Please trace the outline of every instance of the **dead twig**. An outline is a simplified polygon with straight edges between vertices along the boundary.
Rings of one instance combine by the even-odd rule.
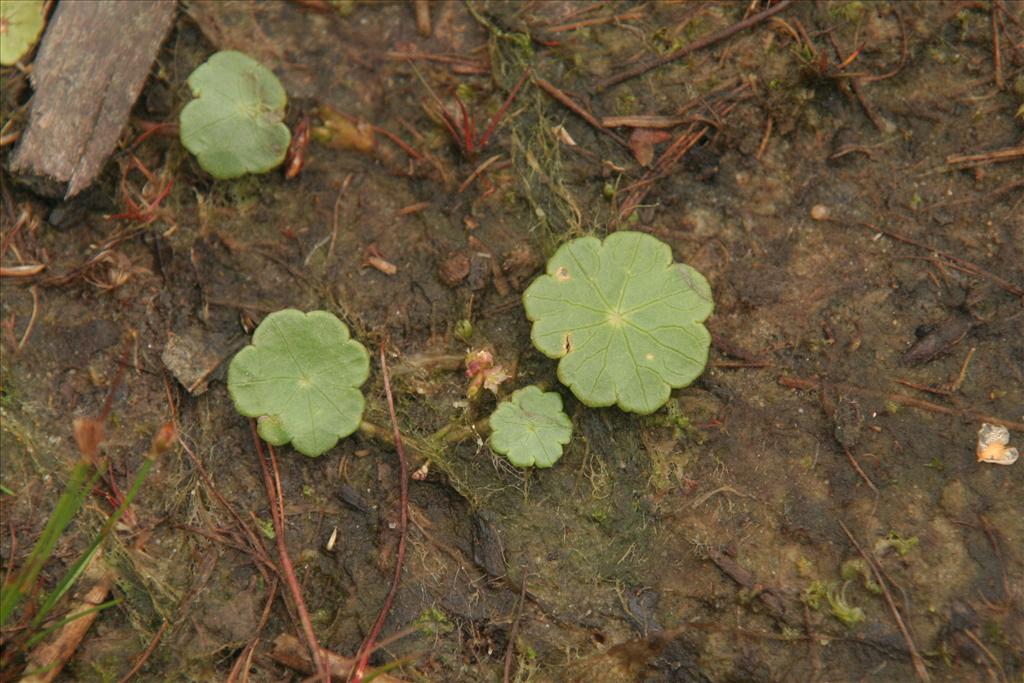
[[[24,264],[16,266],[0,267],[0,277],[12,277],[16,278],[27,277],[31,277],[40,273],[46,268],[46,264]]]
[[[998,17],[999,5],[993,4],[990,9],[990,18],[992,33],[993,66],[995,85],[1000,90],[1005,89],[1005,83],[1003,75],[1000,42],[1000,30]]]
[[[347,174],[340,187],[334,204],[332,218],[332,230],[327,255],[329,261],[333,260],[334,249],[339,228],[341,200],[352,180],[354,174]]]
[[[755,155],[755,160],[760,161],[767,147],[773,127],[773,120],[771,116],[768,116],[767,119],[764,132],[758,149]]]
[[[954,165],[964,168],[970,168],[990,163],[995,163],[1011,161],[1024,157],[1024,145],[1006,148],[998,150],[987,152],[968,154],[958,154],[948,155],[945,160],[947,164]]]
[[[500,153],[492,156],[480,164],[466,179],[458,188],[456,194],[460,194],[466,189],[489,167],[500,159],[502,155]]]
[[[1019,297],[1024,297],[1024,289],[1019,287],[1000,277],[987,271],[975,264],[900,234],[883,229],[870,223],[859,223],[860,226],[873,232],[882,234],[897,241],[923,249],[940,256],[950,262],[948,265],[964,272],[989,279],[1003,289]]]
[[[13,227],[3,235],[2,241],[0,241],[0,258],[6,255],[8,247],[21,230],[23,226],[27,224],[32,216],[31,212],[28,208],[24,208],[20,213]]]
[[[38,316],[39,306],[39,302],[38,287],[34,285],[29,288],[33,298],[33,309],[29,321],[15,350],[17,356],[28,341],[33,330]]]
[[[543,78],[535,77],[535,82],[540,88],[561,104],[581,118],[599,132],[607,136],[624,148],[629,149],[628,143],[617,134],[607,128],[588,111],[576,102],[563,91]]]
[[[732,580],[749,591],[760,600],[773,618],[794,626],[798,626],[800,622],[786,610],[785,604],[777,590],[758,581],[755,575],[723,552],[710,547],[707,552],[710,560],[725,574]]]
[[[1000,662],[991,651],[977,636],[971,629],[965,628],[962,632],[981,650],[992,663],[999,674],[999,681],[1002,683],[1008,683],[1008,679]],[[992,674],[991,668],[988,674]]]
[[[878,490],[871,480],[861,467],[849,448],[844,445],[843,448],[844,452],[852,466],[861,478],[874,493],[876,496],[880,495]]]
[[[490,72],[489,66],[485,63],[476,62],[468,59],[463,56],[415,52],[389,51],[382,54],[385,59],[396,61],[426,61],[451,65],[451,70],[456,73],[463,74],[486,74]]]
[[[859,394],[930,412],[960,417],[973,422],[985,422],[1004,426],[1012,430],[1024,432],[1024,424],[984,414],[977,410],[958,408],[952,408],[898,393],[891,393],[843,383],[836,383],[831,386],[845,392]],[[784,386],[798,389],[820,391],[821,383],[818,379],[810,380],[783,375],[778,378],[778,382]]]
[[[126,683],[139,672],[145,663],[153,653],[170,624],[169,620],[165,619],[145,650],[136,660],[132,667],[117,683]]]
[[[871,570],[877,584],[881,587],[885,599],[893,615],[899,629],[904,638],[909,650],[913,667],[917,678],[924,683],[928,683],[930,679],[923,659],[919,653],[908,629],[903,620],[884,579],[882,573],[872,557],[865,552],[845,524],[840,519],[839,524],[850,542]]]
[[[783,0],[768,9],[747,18],[731,26],[699,39],[685,46],[651,61],[633,67],[601,81],[595,86],[598,92],[645,73],[650,70],[679,59],[691,53],[709,46],[756,25],[781,12],[791,4],[791,0]]]
[[[380,361],[389,414],[392,424],[394,442],[400,465],[400,503],[399,536],[394,573],[391,586],[375,623],[357,655],[357,662],[350,676],[351,683],[361,683],[364,677],[369,657],[390,611],[400,583],[405,554],[408,528],[408,484],[409,480],[408,466],[395,409],[385,351],[386,341],[381,343],[380,352]]]
[[[429,2],[426,0],[413,0],[416,24],[419,35],[424,38],[430,38],[432,31]]]
[[[606,128],[624,127],[635,128],[658,129],[673,128],[689,121],[685,117],[679,116],[647,115],[632,115],[628,116],[616,116],[602,117],[600,121],[601,125]]]
[[[586,27],[637,20],[641,19],[645,16],[642,12],[635,10],[617,15],[598,17],[580,20],[575,22],[562,24],[543,29],[544,33],[551,34],[571,31]]]
[[[509,683],[510,679],[512,662],[515,649],[516,638],[517,638],[526,596],[527,576],[523,575],[521,589],[511,630],[509,636],[504,660],[503,679],[503,683]]]

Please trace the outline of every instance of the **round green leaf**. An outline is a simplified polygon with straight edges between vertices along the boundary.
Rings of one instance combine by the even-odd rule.
[[[0,0],[0,64],[7,66],[14,64],[25,55],[38,39],[44,24],[43,0]]]
[[[687,386],[703,372],[708,356],[711,335],[702,324],[714,310],[710,287],[705,278],[689,265],[673,263],[669,246],[644,232],[615,232],[603,241],[593,237],[578,238],[561,246],[547,264],[546,274],[535,279],[522,296],[527,317],[534,322],[531,335],[535,347],[550,358],[560,359],[557,376],[586,405],[596,407],[617,404],[623,410],[646,415],[658,409],[669,399],[671,389]]]
[[[491,434],[489,438],[490,447],[496,452],[505,455],[513,465],[520,467],[534,466],[544,468],[552,466],[562,456],[562,446],[571,440],[572,424],[569,418],[563,411],[561,397],[555,392],[542,392],[538,387],[531,385],[512,394],[509,400],[502,402],[490,417]]]
[[[196,99],[186,105],[180,115],[180,137],[183,145],[196,156],[201,166],[214,177],[222,179],[234,178],[249,173],[264,173],[282,164],[291,138],[290,131],[282,121],[287,100],[286,93],[275,75],[260,63],[238,51],[222,51],[215,54],[189,76],[188,83]]]
[[[251,345],[244,348],[232,359],[228,371],[228,389],[238,412],[245,416],[258,418],[258,432],[263,439],[276,446],[291,442],[295,449],[308,456],[319,456],[358,428],[364,409],[364,398],[359,388],[369,376],[369,356],[364,346],[350,337],[347,327],[332,314],[322,311],[305,313],[291,308],[269,314],[255,331]]]

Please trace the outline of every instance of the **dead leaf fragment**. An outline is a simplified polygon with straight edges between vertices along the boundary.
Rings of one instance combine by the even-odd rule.
[[[983,423],[978,433],[977,450],[977,458],[979,462],[1004,465],[1010,465],[1018,461],[1019,455],[1017,448],[1008,447],[1009,439],[1009,431],[1005,426]]]
[[[660,130],[643,128],[635,128],[629,138],[629,146],[637,161],[644,167],[649,167],[654,158],[654,149],[656,145],[672,139],[672,135],[664,130]]]

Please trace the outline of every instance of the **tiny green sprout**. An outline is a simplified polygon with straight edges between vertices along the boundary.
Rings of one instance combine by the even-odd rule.
[[[886,537],[878,540],[875,544],[874,549],[876,553],[880,555],[890,548],[894,549],[901,557],[905,557],[919,542],[919,538],[916,536],[905,538],[892,529]]]
[[[462,319],[457,322],[454,330],[456,337],[468,344],[473,335],[474,331],[472,323],[466,319]]]
[[[418,628],[424,635],[430,636],[448,633],[454,629],[454,626],[445,613],[434,607],[423,611],[414,622],[414,626]]]
[[[37,40],[44,26],[44,0],[0,0],[0,64],[7,66],[14,65],[30,50]]]
[[[188,83],[195,97],[180,113],[180,138],[182,143],[197,159],[201,167],[217,179],[231,179],[250,173],[264,173],[278,166],[283,162],[291,137],[288,127],[282,122],[287,101],[285,90],[272,72],[254,59],[238,51],[220,51],[189,75]]]
[[[362,344],[350,338],[348,329],[336,316],[324,311],[303,312],[293,309],[286,309],[269,314],[260,324],[253,335],[252,344],[242,349],[232,360],[228,369],[228,389],[237,410],[244,416],[258,418],[258,431],[261,438],[275,446],[290,442],[297,451],[312,457],[321,455],[358,428],[364,411],[364,398],[359,388],[369,376],[369,356]]]
[[[271,520],[256,518],[259,529],[262,535],[269,540],[273,540],[276,538],[276,534],[273,523]]]
[[[874,594],[882,594],[882,589],[875,581],[870,570],[862,558],[854,558],[844,562],[841,567],[841,575],[844,580],[851,581],[861,578],[865,589]]]
[[[562,245],[547,263],[546,273],[533,281],[522,296],[526,315],[533,323],[531,337],[535,347],[550,358],[559,359],[558,378],[585,404],[594,408],[617,404],[621,410],[642,414],[652,413],[668,401],[672,389],[688,386],[705,370],[711,336],[703,324],[713,310],[712,293],[706,279],[692,267],[673,261],[670,246],[643,232],[617,231],[603,240],[585,236]]]
[[[844,583],[841,590],[836,590],[834,586],[829,588],[826,597],[829,604],[829,610],[831,614],[850,629],[865,620],[864,611],[860,608],[852,605],[846,601],[845,594],[846,588],[848,584]]]
[[[804,590],[801,595],[801,600],[812,609],[816,610],[821,609],[822,601],[826,596],[828,592],[828,587],[823,580],[813,580]]]
[[[563,446],[570,441],[572,433],[572,422],[563,411],[561,397],[555,392],[544,392],[536,386],[532,385],[513,393],[507,401],[502,402],[490,417],[491,434],[488,442],[495,452],[505,455],[514,466],[521,467],[535,466],[542,468],[551,467],[562,455]]]

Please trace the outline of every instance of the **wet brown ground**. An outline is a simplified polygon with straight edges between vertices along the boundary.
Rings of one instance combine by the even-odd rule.
[[[228,357],[245,341],[243,323],[284,307],[333,310],[371,350],[387,338],[401,430],[413,440],[488,415],[493,399],[466,408],[461,356],[484,346],[517,371],[515,386],[536,382],[561,392],[576,432],[564,458],[551,471],[516,472],[475,437],[437,449],[427,480],[411,484],[407,569],[383,635],[409,630],[373,658],[409,681],[501,681],[508,651],[513,681],[915,681],[911,641],[934,681],[1015,681],[1024,675],[1024,467],[977,464],[974,439],[984,415],[1010,422],[1012,443],[1021,445],[1024,416],[1024,165],[1021,158],[948,158],[1021,147],[1024,92],[1022,13],[1011,3],[797,3],[767,22],[613,87],[598,90],[600,80],[742,20],[749,4],[547,3],[432,4],[432,36],[420,37],[409,5],[358,3],[344,16],[286,3],[188,4],[164,49],[120,150],[97,187],[67,203],[45,202],[4,177],[4,243],[23,208],[39,219],[11,238],[3,263],[45,262],[42,275],[3,281],[2,450],[3,571],[19,565],[42,527],[75,458],[72,418],[98,414],[120,361],[128,366],[107,430],[112,479],[124,488],[158,426],[176,414],[182,442],[162,458],[107,553],[122,604],[99,617],[63,676],[67,680],[117,680],[160,633],[140,680],[224,680],[242,658],[253,681],[302,679],[268,658],[269,644],[280,632],[299,633],[282,600],[263,577],[245,526],[260,538],[271,517],[247,421],[234,413],[218,369],[204,394],[190,395],[161,360],[169,341],[202,373]],[[518,296],[556,245],[570,237],[623,228],[654,233],[709,278],[715,294],[712,361],[705,375],[649,418],[585,408],[557,383],[554,364],[533,349]],[[354,435],[318,460],[281,450],[289,548],[319,640],[334,652],[353,656],[377,616],[393,568],[398,485],[395,453],[377,441]],[[171,121],[188,97],[184,78],[215,49],[240,48],[275,70],[290,94],[289,124],[325,105],[391,132],[417,151],[415,160],[378,131],[371,154],[312,143],[306,168],[293,182],[276,173],[229,182],[212,182],[173,138],[153,136],[133,151],[155,180],[131,169],[128,147],[146,121]],[[655,159],[686,131],[707,131],[685,155],[652,174],[639,163],[645,149],[631,127],[614,128],[620,145],[528,80],[482,153],[463,155],[437,118],[428,86],[450,107],[457,91],[482,130],[527,67],[596,116],[676,116],[652,151]],[[63,539],[42,580],[50,587],[110,511],[99,495]],[[135,192],[151,199],[169,179],[174,186],[150,225],[110,219]],[[861,558],[842,525],[884,575],[892,605],[848,563]],[[388,425],[379,367],[367,385],[368,421]],[[26,98],[24,77],[5,71],[4,117]],[[398,270],[391,276],[364,264],[371,244]],[[844,626],[840,600],[863,611],[863,622]],[[467,345],[453,331],[467,317],[475,329]],[[491,155],[500,155],[470,185],[461,185]],[[471,262],[464,280],[449,273],[463,256]],[[993,22],[1000,37],[998,67],[993,60]]]

